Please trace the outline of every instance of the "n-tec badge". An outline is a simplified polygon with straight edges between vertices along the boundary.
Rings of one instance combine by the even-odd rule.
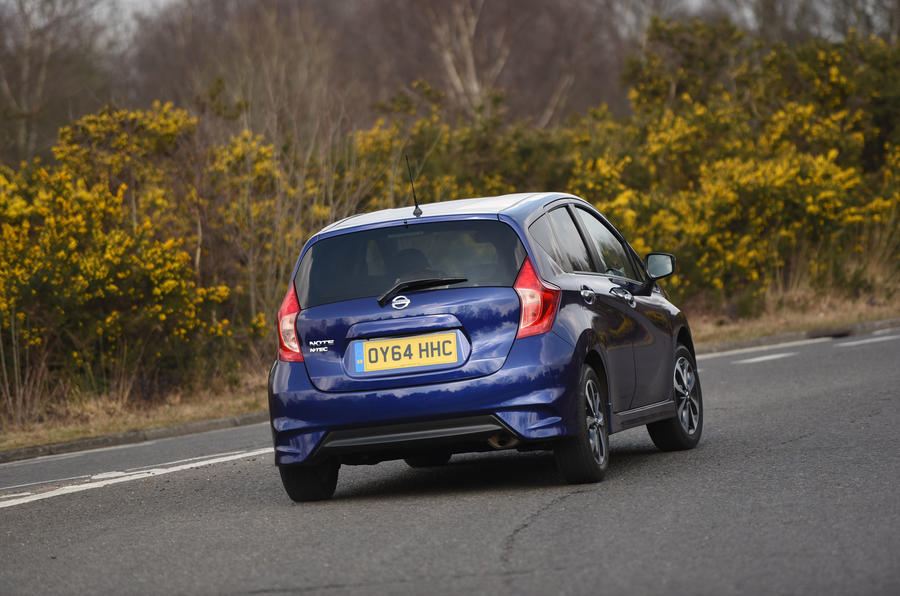
[[[398,310],[406,308],[410,304],[410,300],[406,297],[402,295],[397,295],[399,296],[394,297],[391,303],[392,307]]]
[[[329,352],[329,346],[333,346],[335,340],[329,339],[324,339],[322,340],[315,340],[309,341],[309,350],[311,353],[322,352]]]

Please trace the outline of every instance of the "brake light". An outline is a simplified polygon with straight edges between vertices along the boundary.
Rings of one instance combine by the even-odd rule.
[[[521,308],[519,328],[516,339],[541,334],[549,331],[554,322],[561,293],[560,289],[549,285],[539,279],[530,260],[526,258],[521,268],[514,284],[514,288],[520,298]]]
[[[300,310],[299,304],[293,284],[290,284],[277,316],[279,336],[279,360],[293,362],[304,362],[296,331],[296,320]]]

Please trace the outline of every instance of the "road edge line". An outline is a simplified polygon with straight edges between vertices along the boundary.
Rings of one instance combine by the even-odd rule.
[[[198,468],[209,465],[264,455],[275,451],[271,446],[255,450],[211,458],[179,465],[167,468],[156,468],[112,478],[107,478],[80,484],[69,485],[44,492],[37,493],[0,502],[0,509],[11,507],[67,494],[76,493],[117,484],[159,476],[181,471]]]
[[[202,420],[166,427],[155,428],[87,438],[66,442],[35,446],[0,452],[0,464],[46,456],[63,454],[138,443],[161,439],[194,434],[261,423],[269,420],[268,412],[264,411],[209,420]]]

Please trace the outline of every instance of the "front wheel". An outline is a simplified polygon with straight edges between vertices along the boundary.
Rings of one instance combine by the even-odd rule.
[[[702,395],[699,378],[696,371],[695,359],[688,348],[679,344],[675,352],[675,362],[673,376],[673,389],[676,408],[676,417],[648,424],[647,429],[652,440],[657,447],[664,451],[684,450],[694,448],[699,442],[703,425],[703,412]]]
[[[603,479],[608,467],[609,455],[608,422],[606,411],[607,398],[605,385],[600,380],[593,368],[585,363],[581,372],[578,392],[576,396],[576,419],[577,431],[576,435],[559,441],[554,449],[557,466],[566,482],[572,484],[598,482]]]
[[[323,500],[331,498],[335,491],[340,463],[331,459],[314,465],[299,465],[278,467],[285,491],[293,501],[300,502]]]

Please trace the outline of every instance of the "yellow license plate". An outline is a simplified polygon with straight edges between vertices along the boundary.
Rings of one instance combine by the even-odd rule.
[[[458,360],[457,336],[455,332],[442,333],[396,339],[373,340],[363,341],[356,344],[354,358],[356,372],[368,372],[454,363]]]

